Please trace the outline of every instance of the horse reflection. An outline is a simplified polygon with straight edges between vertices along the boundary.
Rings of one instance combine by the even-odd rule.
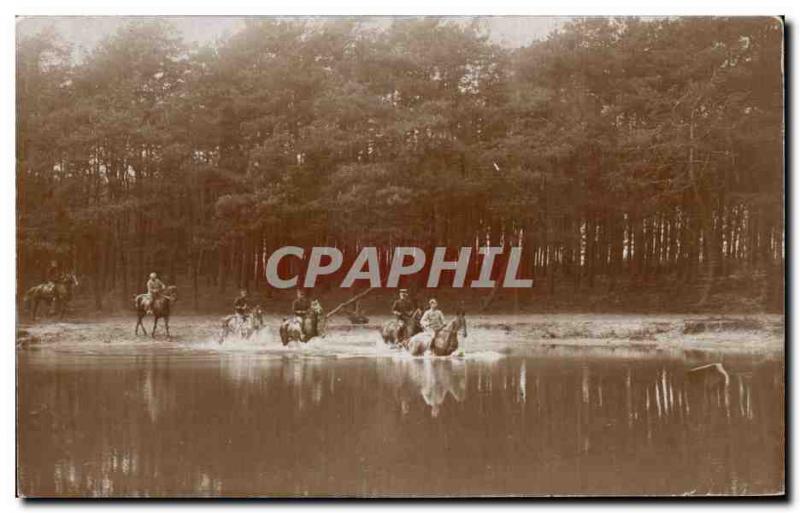
[[[415,389],[422,397],[424,401],[431,409],[431,417],[438,417],[441,406],[450,394],[457,402],[462,402],[466,396],[467,384],[466,365],[463,361],[423,359],[402,362],[405,374]]]
[[[267,387],[269,383],[280,382],[283,388],[292,398],[297,410],[303,410],[310,405],[318,405],[325,397],[332,396],[334,391],[335,369],[318,359],[288,359],[254,358],[252,354],[235,354],[226,356],[221,362],[222,377],[246,394],[258,389]]]

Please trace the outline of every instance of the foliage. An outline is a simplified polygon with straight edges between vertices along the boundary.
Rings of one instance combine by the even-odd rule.
[[[41,270],[53,256],[91,276],[96,295],[113,288],[124,303],[153,268],[175,281],[262,288],[264,255],[285,244],[335,245],[350,255],[370,244],[389,252],[396,245],[524,245],[526,273],[554,284],[567,279],[579,287],[601,277],[693,279],[783,264],[783,148],[782,25],[778,20],[761,18],[579,19],[525,48],[513,50],[491,44],[478,26],[434,19],[400,20],[379,31],[348,21],[253,20],[229,39],[208,47],[186,47],[165,22],[136,22],[114,34],[81,60],[50,31],[18,41],[17,161],[19,269]]]

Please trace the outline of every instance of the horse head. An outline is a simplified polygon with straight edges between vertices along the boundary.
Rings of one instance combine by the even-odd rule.
[[[455,317],[440,331],[440,335],[435,336],[431,342],[431,348],[434,354],[438,356],[448,356],[454,352],[459,346],[458,335],[458,330],[462,331],[463,337],[467,337],[466,318],[465,314],[463,310],[458,310]]]
[[[167,298],[170,302],[173,302],[177,300],[177,294],[178,289],[176,285],[171,285],[167,287],[166,286],[165,292],[164,290],[163,296]]]
[[[263,325],[263,311],[261,305],[257,305],[251,308],[251,315],[256,322],[259,327]]]
[[[64,285],[68,287],[75,287],[79,286],[79,282],[75,274],[76,273],[69,272],[63,274],[60,279],[59,282]]]

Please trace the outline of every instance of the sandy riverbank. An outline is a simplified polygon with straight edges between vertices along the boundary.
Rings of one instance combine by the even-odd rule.
[[[782,355],[784,348],[784,319],[776,314],[711,316],[697,315],[534,314],[530,315],[485,315],[468,318],[469,336],[466,343],[476,347],[503,347],[524,346],[529,347],[614,348],[710,350],[734,353]],[[178,316],[171,318],[170,326],[172,337],[168,339],[160,326],[155,342],[151,337],[133,335],[135,320],[128,317],[111,317],[104,319],[56,321],[20,322],[17,331],[17,347],[134,346],[148,347],[157,344],[200,344],[215,341],[219,333],[219,318],[210,316]],[[367,343],[379,341],[378,328],[389,317],[376,316],[367,325],[351,325],[343,316],[329,320],[327,342],[339,339]],[[278,343],[276,333],[281,317],[266,316],[267,329],[260,339],[266,347]],[[153,321],[148,319],[147,326],[149,332]]]

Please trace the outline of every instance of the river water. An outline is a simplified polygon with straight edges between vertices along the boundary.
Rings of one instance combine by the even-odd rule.
[[[25,496],[350,496],[749,494],[780,493],[784,488],[784,368],[781,356],[734,355],[702,351],[651,351],[531,345],[520,339],[483,345],[473,339],[460,356],[445,358],[413,358],[376,346],[374,337],[329,337],[306,346],[281,348],[276,344],[151,343],[120,346],[18,349],[18,491]],[[691,372],[694,368],[715,363],[722,364]]]

